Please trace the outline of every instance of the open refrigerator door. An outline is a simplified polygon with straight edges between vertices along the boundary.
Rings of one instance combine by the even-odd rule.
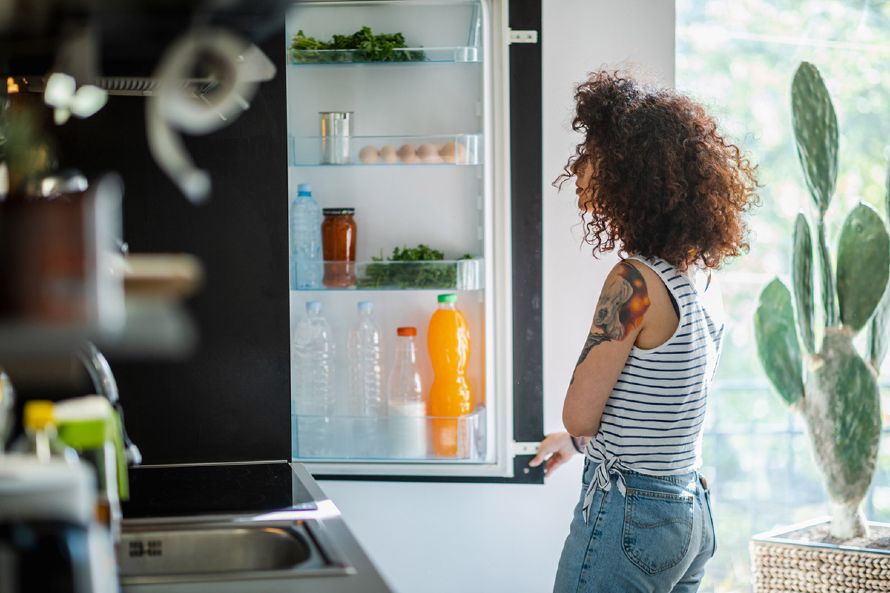
[[[287,14],[287,127],[289,156],[289,190],[292,455],[317,476],[511,477],[512,473],[512,279],[509,182],[509,118],[506,7],[498,1],[325,1],[296,3]],[[413,328],[420,404],[406,411],[396,375],[398,328]],[[445,309],[450,322],[430,324],[438,309]]]

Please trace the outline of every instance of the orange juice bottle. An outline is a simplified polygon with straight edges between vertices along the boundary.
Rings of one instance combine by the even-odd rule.
[[[435,417],[432,421],[432,449],[435,455],[441,457],[456,457],[467,449],[469,442],[463,443],[467,436],[464,422],[460,422],[457,417],[470,414],[472,410],[471,392],[466,376],[466,372],[470,351],[470,337],[468,325],[463,315],[456,307],[457,294],[443,294],[438,296],[438,308],[431,318],[428,331],[428,349],[434,372],[434,378],[429,397],[429,415]]]

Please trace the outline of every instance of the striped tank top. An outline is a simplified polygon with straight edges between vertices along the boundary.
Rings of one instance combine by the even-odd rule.
[[[585,498],[584,515],[586,521],[595,488],[610,490],[612,475],[616,476],[619,489],[624,494],[623,469],[654,476],[666,476],[692,472],[700,467],[701,436],[710,385],[720,355],[724,326],[722,300],[716,281],[697,287],[688,276],[663,259],[636,255],[629,258],[641,262],[657,273],[673,297],[679,310],[678,326],[673,335],[661,345],[651,349],[633,347],[604,408],[598,433],[586,446],[584,454],[597,468]]]

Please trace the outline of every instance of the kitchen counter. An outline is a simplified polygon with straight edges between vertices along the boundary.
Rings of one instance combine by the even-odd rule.
[[[312,533],[323,533],[324,539],[345,567],[325,574],[318,570],[281,578],[270,578],[268,570],[263,578],[249,578],[246,573],[222,572],[186,582],[136,582],[123,578],[123,591],[130,593],[264,593],[306,592],[343,593],[387,593],[391,591],[349,530],[336,507],[301,464],[270,463],[188,467],[142,468],[133,471],[133,497],[125,507],[125,535],[128,529],[149,529],[156,525],[199,520],[203,523],[224,522],[228,525],[310,523],[316,526]]]

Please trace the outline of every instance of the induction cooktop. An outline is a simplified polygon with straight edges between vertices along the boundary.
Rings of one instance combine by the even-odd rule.
[[[317,508],[311,495],[287,462],[268,463],[150,467],[130,468],[130,500],[123,504],[124,518],[218,514],[240,514],[294,508],[306,510]]]

